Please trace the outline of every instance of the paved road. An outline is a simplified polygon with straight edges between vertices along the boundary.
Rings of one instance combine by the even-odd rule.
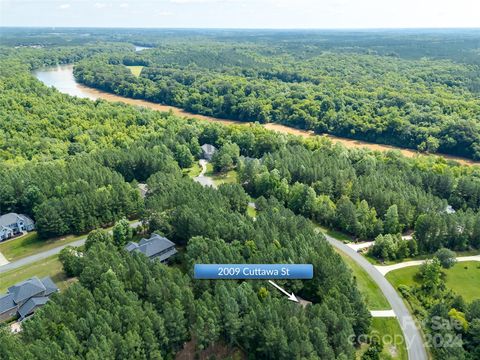
[[[427,260],[415,260],[411,261],[408,261],[390,265],[376,265],[377,270],[384,275],[391,271],[408,267],[413,266],[417,266],[422,264]],[[480,255],[475,255],[473,256],[468,256],[458,257],[456,258],[458,262],[473,261],[479,261],[480,263]]]
[[[84,244],[87,236],[85,236],[75,241],[43,252],[42,252],[26,257],[20,259],[9,263],[0,267],[0,274],[7,271],[11,270],[36,262],[57,254],[63,249],[68,246],[72,246],[76,247],[80,246]],[[139,221],[131,223],[130,227],[137,227],[141,225],[142,222]],[[111,229],[109,232],[111,233]]]
[[[330,244],[343,252],[349,256],[369,274],[379,287],[390,304],[398,320],[404,336],[408,353],[409,360],[427,360],[427,353],[423,343],[422,336],[402,299],[397,293],[393,287],[377,269],[362,256],[352,249],[343,243],[325,234],[324,234]]]

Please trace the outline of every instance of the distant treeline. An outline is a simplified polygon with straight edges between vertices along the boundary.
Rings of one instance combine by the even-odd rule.
[[[480,160],[480,107],[478,79],[479,65],[456,63],[450,60],[404,59],[393,56],[377,55],[364,49],[356,51],[333,50],[327,51],[315,41],[302,43],[304,47],[298,49],[273,42],[269,47],[260,41],[246,44],[232,39],[222,43],[214,42],[172,41],[138,53],[102,55],[87,58],[76,65],[74,73],[78,81],[90,86],[121,95],[180,107],[194,113],[242,121],[275,122],[323,133],[416,149],[427,152],[442,152]],[[144,65],[140,77],[134,77],[125,65]]]

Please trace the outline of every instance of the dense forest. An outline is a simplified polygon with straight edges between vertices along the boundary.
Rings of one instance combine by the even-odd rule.
[[[275,197],[295,212],[329,227],[335,227],[360,239],[372,239],[382,234],[396,234],[411,229],[415,229],[415,239],[403,245],[410,247],[400,258],[420,253],[431,253],[444,246],[456,250],[466,250],[479,247],[480,231],[479,195],[480,187],[478,169],[455,166],[422,158],[408,160],[394,153],[375,153],[359,150],[349,150],[316,140],[307,140],[305,145],[286,146],[279,150],[267,153],[259,160],[241,160],[238,167],[239,180],[253,197]]]
[[[74,73],[86,82],[110,84],[108,90],[139,98],[144,85],[151,84],[154,94],[163,81],[182,102],[191,91],[203,104],[198,112],[223,108],[209,91],[221,83],[233,101],[252,101],[252,110],[261,102],[267,111],[251,110],[253,115],[291,114],[291,120],[267,117],[258,121],[276,121],[319,130],[324,117],[295,115],[286,108],[274,108],[275,98],[295,107],[310,97],[312,107],[338,118],[337,111],[348,111],[356,120],[351,126],[370,126],[366,119],[383,122],[380,113],[372,120],[368,111],[389,98],[368,95],[396,82],[372,70],[398,68],[395,77],[404,85],[405,106],[422,114],[443,114],[434,126],[397,119],[416,131],[447,152],[440,130],[466,123],[477,129],[477,99],[466,72],[478,65],[463,59],[425,61],[415,56],[385,56],[330,48],[332,54],[314,50],[306,56],[307,42],[293,55],[279,45],[269,49],[260,43],[231,46],[226,39],[192,48],[191,58],[186,55],[191,39],[172,47],[179,40],[168,36],[163,48],[146,34],[143,42],[136,38],[135,43],[158,47],[138,55],[121,33],[99,36],[90,43],[79,39],[65,43],[41,32],[20,45],[8,31],[0,51],[0,213],[15,211],[32,215],[43,238],[72,233],[82,233],[129,218],[142,218],[148,233],[155,231],[170,238],[182,251],[169,267],[123,251],[123,245],[131,239],[131,232],[121,237],[94,230],[81,253],[65,251],[61,256],[66,271],[80,280],[56,296],[25,325],[22,333],[14,336],[0,328],[0,359],[60,358],[119,359],[129,356],[145,359],[171,359],[191,340],[199,351],[218,344],[234,348],[253,359],[354,359],[356,344],[348,339],[368,332],[371,319],[351,273],[311,221],[344,231],[359,239],[376,239],[393,253],[379,249],[378,258],[398,258],[450,248],[458,251],[480,248],[480,173],[477,167],[467,167],[435,157],[406,158],[395,152],[381,153],[341,147],[321,138],[303,139],[271,132],[257,125],[228,127],[120,104],[73,98],[43,85],[29,72],[41,66],[79,61]],[[281,283],[313,304],[304,308],[288,302],[264,282],[230,281],[194,281],[191,275],[194,262],[314,263],[314,280]],[[239,184],[222,185],[217,190],[200,186],[185,173],[207,142],[220,149],[213,161],[216,170],[236,169]],[[463,304],[442,290],[428,296],[430,314],[448,319],[453,308],[465,313],[474,330],[478,328],[478,303]],[[439,354],[441,359],[474,358],[479,345],[474,331],[449,354]],[[340,73],[352,66],[359,68],[367,62],[357,82],[343,84]],[[259,210],[255,220],[245,213],[252,196]],[[473,140],[460,146],[473,157],[476,135],[468,130]],[[415,83],[426,102],[417,108],[413,101]],[[144,65],[140,79],[133,76],[125,65]],[[415,230],[414,240],[405,242],[397,235],[406,230]],[[141,199],[137,183],[148,183],[147,198]],[[352,98],[336,97],[344,85]],[[314,80],[320,70],[331,82]],[[421,298],[421,289],[404,289]],[[283,78],[285,69],[290,70],[292,78]],[[361,83],[371,86],[370,90],[361,89]],[[201,103],[191,101],[191,109]]]
[[[307,358],[312,359],[353,358],[354,350],[348,336],[362,334],[368,329],[370,316],[363,303],[349,271],[332,249],[307,221],[274,202],[254,221],[243,213],[233,210],[231,192],[244,194],[242,186],[216,191],[202,186],[183,176],[180,170],[169,173],[163,169],[149,179],[153,191],[146,206],[158,220],[150,222],[151,230],[163,232],[180,245],[188,242],[184,256],[186,275],[176,267],[153,263],[141,255],[132,255],[122,250],[129,237],[118,240],[103,231],[91,232],[82,258],[77,254],[63,255],[68,270],[79,278],[79,282],[55,297],[26,324],[20,337],[12,337],[1,331],[0,356],[11,359],[36,358],[131,358],[133,353],[138,358],[155,359],[170,358],[193,338],[200,350],[219,342],[241,349],[252,358],[277,359]],[[261,263],[282,262],[314,263],[316,274],[312,281],[293,281],[286,285],[316,304],[305,308],[287,302],[266,288],[266,282],[200,281],[190,280],[194,262],[244,262]]]
[[[128,239],[99,232],[92,233],[82,254],[64,252],[61,257],[67,272],[78,277],[80,281],[56,296],[27,323],[18,337],[1,328],[0,357],[11,359],[48,358],[125,358],[134,354],[138,358],[154,359],[171,358],[191,339],[200,350],[216,344],[237,348],[251,357],[279,359],[304,358],[319,359],[353,358],[356,349],[350,339],[368,331],[370,318],[350,272],[338,256],[308,221],[295,215],[273,199],[256,221],[245,214],[249,197],[240,185],[226,185],[217,190],[201,187],[182,172],[180,159],[198,156],[200,143],[230,141],[247,137],[252,141],[250,151],[260,156],[285,144],[288,140],[258,127],[247,132],[188,121],[174,116],[101,101],[94,102],[70,98],[44,86],[27,72],[33,67],[29,54],[38,50],[26,49],[23,62],[17,57],[23,50],[14,50],[11,57],[3,60],[2,81],[3,118],[12,120],[1,122],[3,136],[2,151],[0,198],[2,212],[15,211],[28,213],[36,220],[39,232],[45,237],[73,232],[83,232],[128,216],[145,218],[150,230],[164,234],[185,248],[178,266],[165,266],[125,252],[122,247]],[[307,308],[288,302],[261,282],[208,282],[191,280],[191,264],[197,261],[219,261],[219,259],[243,262],[306,262],[315,264],[317,275],[310,281],[284,283],[316,304]],[[150,191],[144,204],[136,187],[139,181],[148,183]],[[78,51],[70,48],[60,52],[59,61]]]
[[[274,122],[322,133],[412,148],[431,153],[442,152],[476,159],[480,159],[480,105],[478,76],[480,72],[478,64],[456,62],[451,59],[402,58],[393,54],[379,54],[364,48],[357,51],[324,47],[313,39],[298,44],[280,35],[268,43],[247,41],[242,38],[225,40],[207,37],[201,40],[166,41],[137,54],[121,53],[88,57],[75,67],[75,77],[84,84],[121,95],[179,107],[191,112],[223,118],[243,121]],[[139,77],[134,76],[126,66],[144,66]]]

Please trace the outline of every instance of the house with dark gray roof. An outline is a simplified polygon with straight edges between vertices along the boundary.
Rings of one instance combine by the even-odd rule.
[[[140,253],[146,256],[152,260],[158,260],[162,262],[166,262],[170,258],[177,253],[174,243],[168,239],[157,234],[152,234],[149,239],[143,238],[138,243],[134,242],[130,242],[123,248],[127,251],[131,253],[135,252]]]
[[[15,236],[22,233],[34,230],[34,221],[26,215],[14,213],[9,213],[0,216],[0,241],[2,241]]]
[[[1,295],[0,298],[0,321],[1,321],[12,318],[16,315],[18,308],[17,304],[13,301],[13,296],[14,295],[6,293],[8,294]]]
[[[60,290],[49,277],[47,277],[40,279],[37,277],[33,277],[29,279],[16,284],[8,288],[8,293],[0,296],[0,321],[6,320],[18,315],[22,319],[33,313],[37,308],[43,306],[48,300],[50,295]]]
[[[203,144],[201,147],[201,152],[202,150],[201,157],[204,159],[210,161],[217,150],[218,149],[214,146],[210,144]]]
[[[20,319],[23,319],[34,312],[36,309],[44,305],[45,305],[49,298],[46,296],[41,296],[39,297],[34,297],[30,298],[27,302],[18,309],[18,313],[20,317]]]

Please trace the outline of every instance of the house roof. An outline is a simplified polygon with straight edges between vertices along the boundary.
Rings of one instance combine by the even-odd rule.
[[[130,252],[133,251],[137,251],[142,253],[148,257],[153,257],[165,250],[172,248],[173,251],[165,252],[167,256],[163,258],[165,259],[176,253],[176,251],[174,248],[175,244],[168,239],[157,234],[153,234],[149,239],[142,238],[138,244],[133,242],[126,245],[125,249]]]
[[[8,214],[1,215],[0,218],[0,226],[8,226],[14,223],[17,223],[18,220],[23,220],[25,224],[26,223],[29,224],[33,224],[33,220],[31,219],[27,216],[22,214],[12,213],[6,213]]]
[[[55,284],[49,276],[42,278],[41,281],[46,289],[45,294],[45,296],[48,296],[55,292],[57,292],[59,289]]]
[[[29,279],[12,286],[8,288],[8,292],[13,295],[13,299],[17,304],[20,302],[37,295],[47,290],[45,286],[37,277],[33,277]]]
[[[172,247],[174,247],[174,243],[168,239],[157,234],[153,234],[148,240],[144,238],[140,240],[138,250],[143,253],[147,256],[150,257],[155,255],[162,251]]]
[[[126,251],[130,252],[138,248],[138,243],[134,242],[130,242],[124,247]]]
[[[43,297],[36,297],[32,298],[29,300],[19,308],[18,312],[21,318],[25,317],[31,313],[38,307],[43,305],[47,302],[49,298],[45,296]]]
[[[216,147],[210,144],[203,144],[201,147],[204,153],[211,154],[212,154],[217,150]]]
[[[154,257],[157,261],[157,259],[163,262],[164,261],[168,259],[172,256],[176,254],[177,252],[177,250],[173,247],[164,253]]]
[[[8,293],[1,296],[0,297],[0,314],[1,314],[11,309],[16,307],[16,305],[14,301],[13,300],[13,295]]]

